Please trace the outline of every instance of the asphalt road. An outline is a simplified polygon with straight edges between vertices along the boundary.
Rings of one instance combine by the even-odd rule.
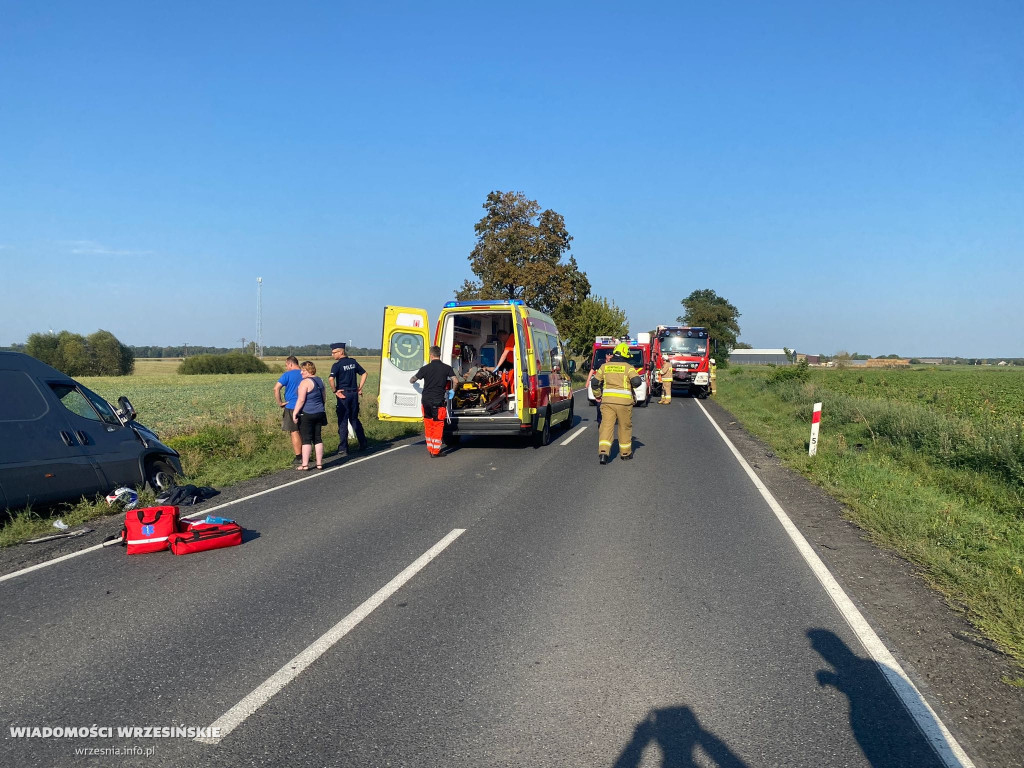
[[[111,727],[112,738],[13,738],[8,733],[0,746],[0,765],[291,766],[931,766],[943,765],[695,400],[634,410],[636,460],[599,467],[594,409],[578,394],[576,425],[541,450],[495,439],[470,439],[444,459],[429,459],[421,441],[239,503],[228,510],[249,532],[242,547],[182,557],[163,553],[128,558],[119,547],[98,551],[0,583],[0,642],[6,667],[0,683],[0,722],[7,727]],[[117,727],[208,727],[253,693],[452,531],[463,531],[392,594],[214,745],[185,738],[117,737]],[[82,749],[110,750],[105,754],[75,755]]]

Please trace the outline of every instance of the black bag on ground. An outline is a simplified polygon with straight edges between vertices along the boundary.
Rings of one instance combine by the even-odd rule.
[[[189,484],[176,486],[163,491],[156,499],[157,505],[176,506],[183,506],[192,505],[219,494],[216,489],[209,487],[199,487]]]

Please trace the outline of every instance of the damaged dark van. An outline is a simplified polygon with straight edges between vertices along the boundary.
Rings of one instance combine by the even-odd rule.
[[[0,509],[17,509],[30,505],[45,505],[105,494],[120,486],[136,487],[145,484],[158,491],[174,485],[182,470],[178,453],[160,442],[156,434],[135,420],[136,412],[127,398],[119,398],[117,409],[73,379],[38,360],[21,353],[0,351]]]

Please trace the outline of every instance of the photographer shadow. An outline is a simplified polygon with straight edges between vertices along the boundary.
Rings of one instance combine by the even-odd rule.
[[[638,768],[642,763],[645,750],[654,745],[660,750],[662,757],[661,768],[695,768],[708,762],[704,760],[698,764],[696,757],[698,748],[717,768],[747,768],[747,764],[731,751],[722,740],[702,727],[690,708],[685,706],[652,709],[643,720],[635,727],[633,736],[615,761],[613,768]]]
[[[811,629],[806,632],[812,647],[833,670],[817,670],[815,677],[820,687],[832,686],[848,698],[850,727],[865,757],[873,768],[899,768],[912,765],[916,768],[939,767],[945,765],[904,705],[903,700],[913,701],[921,696],[895,672],[887,677],[874,659],[858,657],[835,633],[824,629]],[[894,684],[902,690],[902,700],[893,689]]]

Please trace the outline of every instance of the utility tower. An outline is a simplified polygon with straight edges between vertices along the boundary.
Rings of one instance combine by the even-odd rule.
[[[261,295],[262,291],[262,277],[257,277],[257,327],[255,353],[258,358],[263,358],[262,332],[262,299]]]

